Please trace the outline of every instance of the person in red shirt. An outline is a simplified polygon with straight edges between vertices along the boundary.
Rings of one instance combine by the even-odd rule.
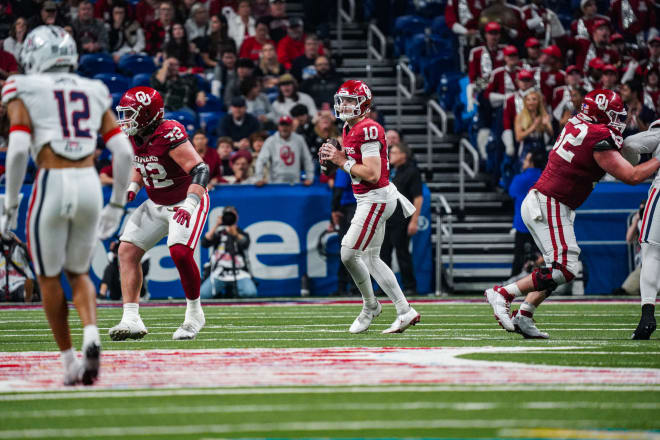
[[[602,20],[606,21],[609,26],[610,22],[610,18],[606,16],[597,13],[597,9],[596,0],[580,0],[580,8],[582,12],[582,16],[578,19],[573,21],[571,25],[571,36],[578,38],[583,38],[588,39],[593,32],[595,23]]]
[[[470,52],[468,66],[468,75],[471,83],[480,84],[482,89],[486,85],[490,78],[492,71],[496,68],[504,65],[504,56],[500,45],[501,31],[501,27],[499,23],[495,22],[490,22],[484,27],[486,45],[475,47]]]
[[[540,64],[539,60],[541,55],[540,42],[537,38],[531,37],[526,40],[525,45],[527,56],[523,61],[523,68],[528,69],[537,68]]]
[[[546,103],[552,103],[554,89],[565,84],[565,73],[561,70],[562,64],[562,54],[559,48],[555,44],[542,49],[541,63],[541,67],[537,69],[535,74],[537,83],[540,88]]]
[[[208,138],[203,130],[200,129],[195,132],[192,139],[192,142],[195,149],[204,162],[209,166],[209,182],[207,185],[207,190],[212,190],[216,184],[218,184],[222,178],[221,163],[217,150],[208,147]]]
[[[611,2],[610,12],[610,16],[615,27],[620,30],[626,41],[639,45],[640,47],[644,45],[646,31],[657,25],[654,3],[649,0],[615,0]]]
[[[156,20],[156,9],[158,5],[158,0],[140,0],[135,8],[135,16],[136,20],[140,23],[141,27],[144,29],[152,22]]]
[[[515,46],[510,45],[505,47],[503,51],[505,62],[505,66],[499,67],[493,70],[489,84],[484,92],[484,96],[490,103],[493,108],[498,108],[502,106],[504,102],[506,94],[516,91],[516,77],[520,69],[518,52]]]
[[[611,33],[609,20],[596,20],[593,24],[590,34],[591,39],[587,38],[579,37],[569,40],[575,52],[575,64],[584,71],[589,64],[589,61],[595,57],[599,58],[606,64],[618,65],[619,61],[619,55],[617,51],[609,47],[610,35]]]
[[[264,44],[269,43],[275,45],[274,41],[270,39],[268,31],[268,23],[262,17],[255,22],[255,35],[245,38],[241,46],[239,54],[239,58],[248,58],[258,62],[261,50]]]
[[[473,37],[478,35],[479,29],[478,19],[482,9],[485,5],[485,1],[477,0],[448,0],[445,10],[445,21],[448,28],[457,35]]]
[[[277,48],[278,60],[288,71],[291,67],[294,59],[304,54],[304,47],[305,35],[303,31],[303,21],[295,17],[290,19],[289,20],[289,25],[287,29],[287,35],[279,41]]]
[[[172,2],[168,0],[165,0],[159,6],[159,16],[158,20],[152,22],[147,25],[145,31],[145,35],[146,45],[145,49],[148,54],[154,55],[162,49],[168,41],[170,30],[174,23],[174,6]]]
[[[18,65],[16,60],[14,56],[10,53],[4,50],[0,49],[0,85],[5,83],[4,82],[7,78],[12,75],[18,73]]]
[[[519,70],[516,81],[518,89],[513,93],[507,95],[503,108],[502,125],[503,130],[502,135],[502,140],[505,146],[505,151],[506,155],[511,157],[515,155],[516,148],[514,140],[514,133],[513,133],[516,115],[521,112],[524,104],[524,98],[529,91],[534,90],[535,82],[534,73],[529,70]]]

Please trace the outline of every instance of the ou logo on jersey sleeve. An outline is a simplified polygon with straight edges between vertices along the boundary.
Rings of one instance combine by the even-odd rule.
[[[142,104],[146,106],[151,104],[151,97],[144,92],[142,91],[138,91],[135,95],[136,99]]]
[[[280,157],[285,165],[289,166],[293,165],[293,164],[295,160],[295,152],[288,145],[284,145],[280,150]]]

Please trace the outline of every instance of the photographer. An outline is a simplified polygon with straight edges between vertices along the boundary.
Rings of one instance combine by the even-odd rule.
[[[118,300],[122,299],[118,253],[119,241],[112,241],[109,246],[108,258],[109,262],[104,271],[99,289],[98,296],[101,299]],[[147,288],[147,276],[149,272],[150,262],[149,254],[145,254],[141,262],[143,276],[144,281],[141,288],[140,297],[143,301],[149,299]]]
[[[241,297],[257,297],[257,290],[248,268],[245,252],[250,244],[249,235],[237,226],[238,214],[235,207],[228,206],[224,208],[222,216],[218,217],[216,225],[212,228],[202,237],[201,244],[203,248],[214,247],[210,263],[210,274],[201,285],[200,294],[201,298],[208,299],[225,294],[227,287],[231,287],[231,294],[225,296],[233,297],[237,294]]]
[[[34,276],[30,268],[28,254],[26,247],[12,232],[8,237],[2,237],[0,240],[0,299],[4,301],[19,302],[24,302],[28,303],[32,301],[34,289]]]

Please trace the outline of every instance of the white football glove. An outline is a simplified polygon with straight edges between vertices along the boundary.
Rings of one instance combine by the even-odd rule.
[[[0,214],[0,236],[5,237],[9,237],[9,231],[13,228],[17,221],[18,205],[10,208],[5,206],[1,216]]]
[[[100,239],[104,240],[112,236],[118,227],[123,216],[124,212],[124,208],[117,205],[109,204],[103,208],[101,213],[98,228],[98,234]]]

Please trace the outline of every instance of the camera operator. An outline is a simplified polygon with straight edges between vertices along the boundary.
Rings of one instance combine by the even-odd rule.
[[[35,283],[34,282],[34,276],[30,268],[27,248],[12,232],[8,235],[0,238],[0,299],[4,301],[19,302],[24,302],[28,303],[32,301]]]
[[[216,225],[212,228],[202,237],[201,244],[204,248],[214,247],[210,263],[210,274],[201,285],[200,294],[201,298],[208,299],[225,294],[225,296],[233,297],[237,294],[241,297],[257,297],[257,289],[249,270],[245,253],[250,245],[249,235],[237,226],[238,216],[236,208],[230,205],[224,208],[222,216],[218,217]],[[231,293],[227,295],[227,288],[231,288]]]
[[[108,258],[109,262],[104,271],[99,290],[98,295],[99,299],[122,300],[120,277],[118,253],[119,245],[119,241],[112,241],[109,246]],[[150,264],[150,257],[146,252],[141,261],[143,280],[140,293],[140,297],[143,301],[149,299],[147,288],[147,276],[149,272]]]

